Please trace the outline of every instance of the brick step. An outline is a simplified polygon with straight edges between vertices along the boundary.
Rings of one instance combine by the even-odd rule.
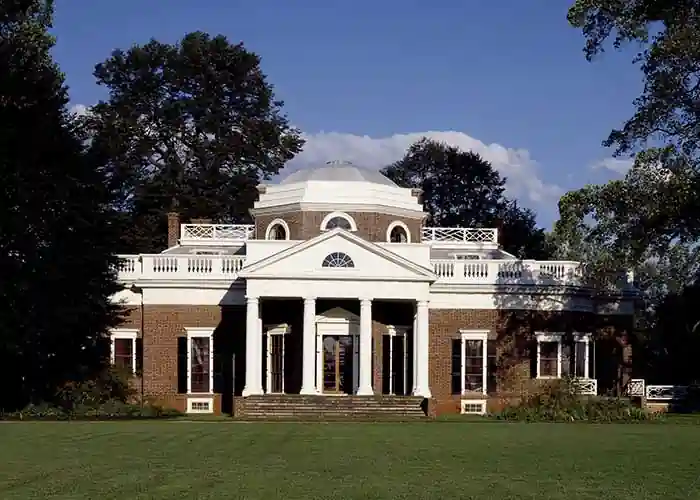
[[[412,420],[426,418],[422,406],[423,398],[417,397],[385,396],[337,396],[266,395],[268,396],[251,396],[241,400],[237,404],[236,415],[241,418],[248,419],[266,419],[273,420],[278,419],[297,420],[301,419],[322,420],[334,419],[345,420],[377,420],[395,419]]]

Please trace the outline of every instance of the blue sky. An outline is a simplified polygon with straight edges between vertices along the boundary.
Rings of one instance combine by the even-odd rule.
[[[599,62],[587,63],[582,55],[583,36],[566,23],[569,0],[434,1],[396,0],[340,2],[336,1],[209,0],[197,2],[178,0],[123,0],[119,2],[58,2],[54,31],[58,39],[54,54],[66,75],[74,105],[90,105],[105,96],[92,77],[94,65],[108,57],[111,51],[155,38],[173,43],[187,32],[198,30],[225,35],[261,55],[263,68],[282,99],[291,121],[307,135],[307,149],[289,165],[291,170],[340,158],[376,168],[399,158],[410,142],[425,134],[480,152],[508,178],[509,193],[539,213],[539,221],[548,227],[557,216],[557,198],[567,190],[621,175],[599,164],[612,154],[600,145],[608,132],[632,114],[632,101],[641,88],[640,71],[631,64],[630,54],[607,53]]]

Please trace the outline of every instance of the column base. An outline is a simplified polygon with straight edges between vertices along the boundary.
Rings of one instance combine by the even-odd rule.
[[[429,389],[426,390],[422,389],[415,389],[412,393],[412,395],[418,397],[422,397],[428,399],[432,397],[431,393]]]
[[[366,387],[364,388],[358,388],[357,392],[356,393],[357,396],[372,396],[374,395],[373,390],[371,387]]]
[[[246,388],[243,389],[242,394],[243,397],[253,396],[264,395],[264,391],[260,387],[259,389],[255,388],[250,388],[250,389],[246,387]]]
[[[302,388],[299,393],[301,395],[306,395],[310,396],[314,395],[318,395],[321,393],[317,390],[318,389],[314,387],[312,388]]]

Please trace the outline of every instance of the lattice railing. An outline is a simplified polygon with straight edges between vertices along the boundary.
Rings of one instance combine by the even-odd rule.
[[[631,379],[627,385],[626,390],[626,394],[631,397],[644,397],[646,393],[645,384],[645,379]]]
[[[423,227],[421,234],[422,242],[427,243],[435,242],[474,243],[498,243],[498,230],[495,228],[451,228]]]
[[[688,386],[668,385],[646,385],[646,400],[667,401],[681,399],[687,395],[688,390]]]
[[[579,394],[586,395],[597,395],[598,391],[597,384],[597,380],[589,378],[575,378],[571,381],[576,387]]]
[[[245,241],[254,237],[254,225],[245,225],[241,224],[237,225],[219,224],[181,224],[180,241],[184,243],[195,241],[214,241],[218,240],[239,241]]]

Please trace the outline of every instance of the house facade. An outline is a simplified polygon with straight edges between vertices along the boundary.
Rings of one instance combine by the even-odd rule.
[[[112,332],[112,361],[138,373],[144,396],[189,413],[233,412],[237,401],[283,395],[311,398],[353,396],[353,400],[382,396],[421,398],[432,413],[481,413],[528,391],[544,381],[572,375],[587,393],[618,391],[628,381],[631,359],[632,287],[622,278],[618,292],[601,301],[584,282],[578,262],[520,260],[499,248],[497,228],[426,228],[419,190],[401,188],[379,173],[340,161],[293,173],[277,185],[261,185],[253,211],[254,225],[229,225],[180,220],[177,213],[168,214],[168,248],[156,255],[122,255],[118,278],[125,288],[113,298],[125,307],[125,322]]]

